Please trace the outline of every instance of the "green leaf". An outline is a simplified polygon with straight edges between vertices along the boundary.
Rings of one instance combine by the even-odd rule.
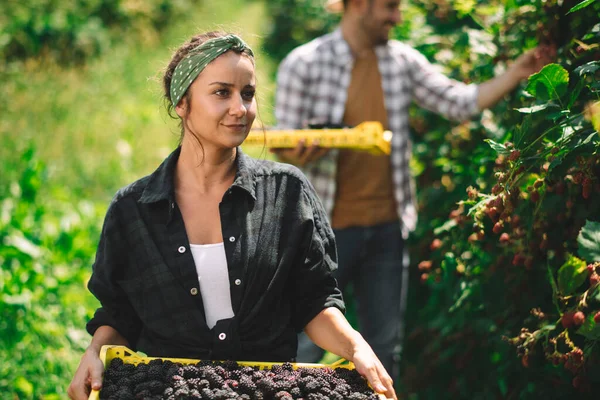
[[[457,223],[455,219],[451,219],[447,221],[442,225],[434,229],[433,233],[437,236],[443,232],[449,231],[456,226],[457,226]]]
[[[14,383],[15,389],[16,389],[25,396],[29,397],[33,395],[33,384],[30,382],[25,378],[21,376],[16,379]]]
[[[530,107],[518,108],[515,110],[521,113],[530,114],[538,112],[546,109],[549,107],[557,107],[557,105],[553,103],[548,102],[543,104],[537,105]]]
[[[566,108],[570,109],[578,98],[581,91],[585,83],[584,79],[579,79],[576,85],[573,90],[570,91],[569,96],[569,100],[568,104]]]
[[[597,324],[594,320],[594,315],[590,313],[586,318],[584,322],[580,328],[575,332],[580,335],[581,335],[590,340],[596,340],[600,338],[600,324]]]
[[[595,262],[600,261],[600,223],[587,220],[585,226],[581,230],[578,236],[577,241],[579,246],[579,250],[578,252],[579,256],[589,262]]]
[[[600,70],[600,61],[594,61],[587,63],[580,66],[574,69],[573,72],[578,74],[580,76],[591,74],[595,73],[599,68]]]
[[[496,142],[490,139],[484,139],[484,141],[488,143],[493,150],[500,154],[508,155],[511,152],[507,149],[506,149],[504,145]]]
[[[563,67],[557,64],[549,64],[537,73],[534,74],[529,77],[528,84],[525,90],[540,100],[549,100],[560,99],[567,91],[569,79],[569,74]]]
[[[597,0],[584,0],[570,9],[567,13],[568,14],[577,11],[590,5]]]
[[[587,263],[584,261],[572,255],[570,255],[566,262],[559,268],[557,278],[559,291],[564,295],[572,294],[576,289],[584,283],[587,277]]]

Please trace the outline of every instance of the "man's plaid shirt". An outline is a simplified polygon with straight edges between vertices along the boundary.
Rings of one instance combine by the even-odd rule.
[[[411,155],[408,115],[409,105],[413,99],[421,106],[453,120],[466,120],[479,112],[477,105],[477,87],[449,79],[436,70],[418,51],[400,42],[391,40],[386,44],[375,48],[384,94],[389,126],[393,133],[391,159],[395,198],[404,236],[414,229],[417,221],[414,183],[410,174],[409,163]],[[292,51],[281,64],[278,71],[275,113],[279,129],[295,129],[304,127],[309,123],[323,123],[342,124],[353,65],[353,55],[339,28],[333,32],[320,37]],[[336,194],[336,183],[337,151],[333,150],[321,159],[306,166],[303,170],[315,188],[323,203],[327,213],[331,218]]]

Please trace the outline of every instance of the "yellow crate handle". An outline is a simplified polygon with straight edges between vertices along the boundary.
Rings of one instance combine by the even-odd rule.
[[[369,121],[360,124],[353,128],[327,129],[329,128],[319,129],[275,130],[270,130],[252,129],[242,145],[257,146],[265,146],[271,148],[294,148],[300,140],[304,140],[308,146],[315,141],[318,141],[319,146],[329,148],[347,148],[357,150],[367,151],[373,154],[384,154],[389,155],[391,151],[391,146],[392,132],[388,130],[384,130],[381,123],[374,121]]]

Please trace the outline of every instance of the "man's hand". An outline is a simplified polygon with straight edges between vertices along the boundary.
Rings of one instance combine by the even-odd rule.
[[[309,163],[319,159],[328,153],[329,149],[320,147],[318,141],[314,141],[311,145],[307,147],[304,139],[298,142],[296,147],[292,149],[284,148],[272,148],[270,151],[276,154],[277,157],[283,162],[289,163],[301,167]]]
[[[477,101],[478,108],[481,110],[489,108],[493,106],[512,90],[523,80],[542,69],[547,64],[554,61],[556,54],[555,46],[543,45],[524,53],[516,59],[504,73],[479,85]]]
[[[555,61],[556,57],[556,48],[552,45],[541,45],[524,53],[515,60],[513,64],[509,67],[520,80],[528,78],[531,75],[538,72],[546,65]]]

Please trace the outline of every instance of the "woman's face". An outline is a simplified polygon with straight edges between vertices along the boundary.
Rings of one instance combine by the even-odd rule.
[[[254,65],[249,57],[228,51],[217,58],[206,66],[189,88],[189,112],[186,118],[186,101],[185,97],[176,107],[177,114],[184,119],[185,136],[195,134],[204,147],[225,148],[233,148],[240,145],[245,139],[256,116],[255,86],[256,86]]]

